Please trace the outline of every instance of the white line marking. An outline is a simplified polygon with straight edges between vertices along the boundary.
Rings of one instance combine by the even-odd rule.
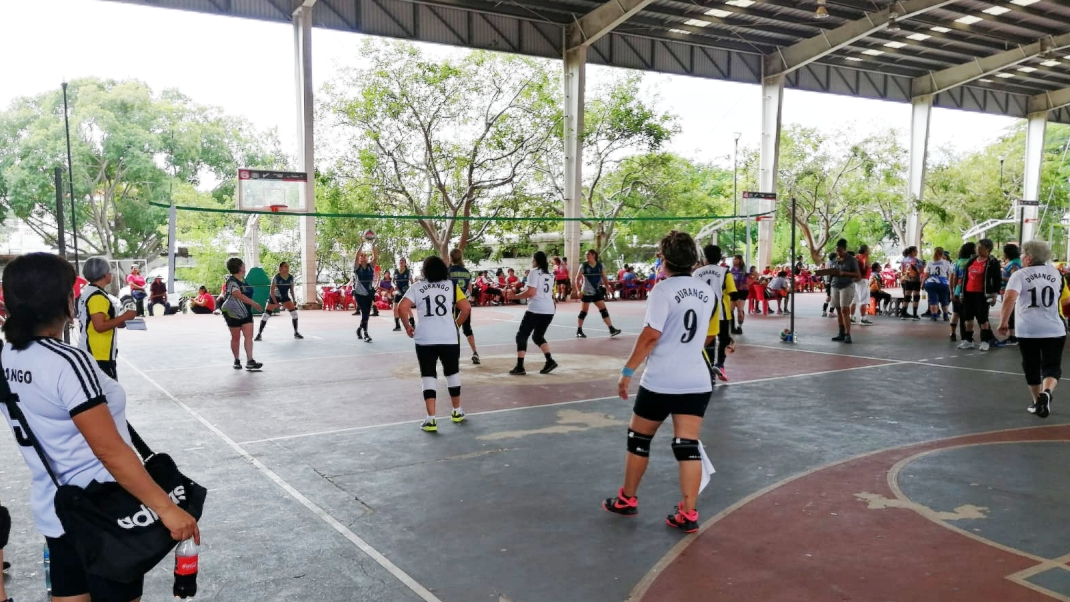
[[[353,544],[426,602],[443,602],[373,547],[284,480],[276,473],[252,455],[218,428],[123,357],[125,363],[147,381],[163,393],[177,405],[201,423],[235,451],[292,497],[312,512]]]

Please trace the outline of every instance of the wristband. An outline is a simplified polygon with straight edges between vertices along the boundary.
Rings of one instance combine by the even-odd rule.
[[[621,373],[622,376],[630,378],[635,375],[635,370],[627,367],[628,366],[626,366],[622,368]]]

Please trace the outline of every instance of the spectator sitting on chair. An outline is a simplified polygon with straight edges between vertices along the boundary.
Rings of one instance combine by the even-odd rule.
[[[791,286],[787,276],[787,272],[782,270],[777,273],[776,277],[770,280],[766,288],[767,294],[771,299],[775,299],[777,303],[777,314],[787,314],[791,312],[784,305],[786,302]]]
[[[140,275],[138,266],[133,266],[126,280],[131,290],[131,295],[134,299],[136,304],[136,313],[139,318],[145,316],[145,306],[144,301],[148,295],[145,288],[146,284],[145,278]]]
[[[150,286],[148,313],[151,315],[153,314],[154,306],[158,304],[163,305],[164,309],[164,315],[168,315],[172,313],[167,296],[167,286],[162,280],[162,276],[156,276]]]
[[[891,295],[883,290],[883,278],[879,262],[872,263],[872,274],[869,282],[870,294],[871,298],[876,299],[876,307],[877,313],[888,313],[892,299]]]
[[[508,275],[505,280],[506,284],[504,289],[502,290],[505,303],[519,303],[519,301],[516,297],[520,287],[520,282],[513,268],[508,268]],[[558,283],[558,288],[563,294],[565,287]]]
[[[191,306],[191,311],[195,314],[213,314],[215,310],[215,298],[210,294],[205,286],[200,286],[196,297],[192,299]]]

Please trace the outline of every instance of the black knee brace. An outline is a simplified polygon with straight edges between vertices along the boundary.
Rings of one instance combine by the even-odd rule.
[[[912,295],[912,299],[914,303],[919,303],[921,297],[920,292],[916,291],[914,291]]]
[[[580,311],[578,315],[579,320],[582,321],[587,317],[588,313],[587,311]]]
[[[426,401],[426,399],[437,399],[437,389],[425,389],[423,392],[423,397]]]
[[[603,319],[608,319],[609,317],[609,313],[608,309],[600,309],[600,314]]]
[[[11,520],[9,511],[6,507],[0,506],[0,550],[3,550],[7,545],[9,538],[11,526]]]
[[[641,434],[629,428],[628,432],[627,447],[628,452],[640,457],[649,457],[650,447],[650,443],[652,442],[653,436]]]
[[[465,337],[473,336],[473,330],[470,321],[466,320],[462,325],[462,331]]]
[[[454,386],[456,387],[450,386],[452,387],[448,387],[448,392],[451,398],[454,397],[459,397],[461,392],[461,386]]]
[[[701,455],[699,449],[700,444],[698,440],[674,438],[671,445],[675,457],[679,462],[688,461],[701,461]]]

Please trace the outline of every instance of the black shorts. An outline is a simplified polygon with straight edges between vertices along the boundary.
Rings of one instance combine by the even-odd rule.
[[[114,380],[117,380],[117,362],[109,360],[97,360],[98,365],[104,373]]]
[[[227,325],[230,329],[239,328],[245,325],[253,323],[253,318],[251,310],[245,318],[234,318],[229,316],[225,313],[222,314]]]
[[[745,301],[748,296],[749,290],[742,290],[729,293],[731,301]]]
[[[980,324],[985,324],[989,322],[989,312],[990,308],[987,297],[984,293],[970,292],[965,292],[962,296],[962,318],[967,321],[976,320]]]
[[[545,343],[545,335],[556,314],[541,314],[528,311],[523,316],[517,335],[517,341],[518,351],[526,351],[527,347],[527,341],[529,337],[538,345]]]
[[[1035,386],[1041,385],[1044,378],[1060,379],[1062,374],[1061,363],[1066,336],[1053,338],[1019,338],[1019,349],[1022,356],[1022,364],[1025,377],[1028,385]]]
[[[606,290],[602,287],[597,287],[595,294],[591,295],[584,294],[581,298],[581,303],[591,303],[604,302],[606,299]]]
[[[400,292],[396,292],[394,296],[394,303],[395,305],[400,304],[400,303],[403,299],[405,293]]]
[[[416,353],[422,377],[437,378],[437,365],[441,360],[444,376],[450,376],[459,373],[460,351],[460,344],[440,345],[422,345],[416,344]]]
[[[662,422],[671,415],[691,415],[703,418],[711,397],[711,392],[699,393],[675,394],[653,392],[640,386],[633,408],[634,414],[642,418],[656,422]]]
[[[904,293],[908,291],[916,292],[920,292],[922,287],[920,281],[904,281],[901,283],[901,287]]]
[[[45,538],[49,548],[52,594],[56,597],[72,597],[88,594],[94,602],[129,602],[142,596],[144,580],[143,578],[131,583],[125,583],[107,580],[87,573],[80,560],[68,535],[57,539]]]

